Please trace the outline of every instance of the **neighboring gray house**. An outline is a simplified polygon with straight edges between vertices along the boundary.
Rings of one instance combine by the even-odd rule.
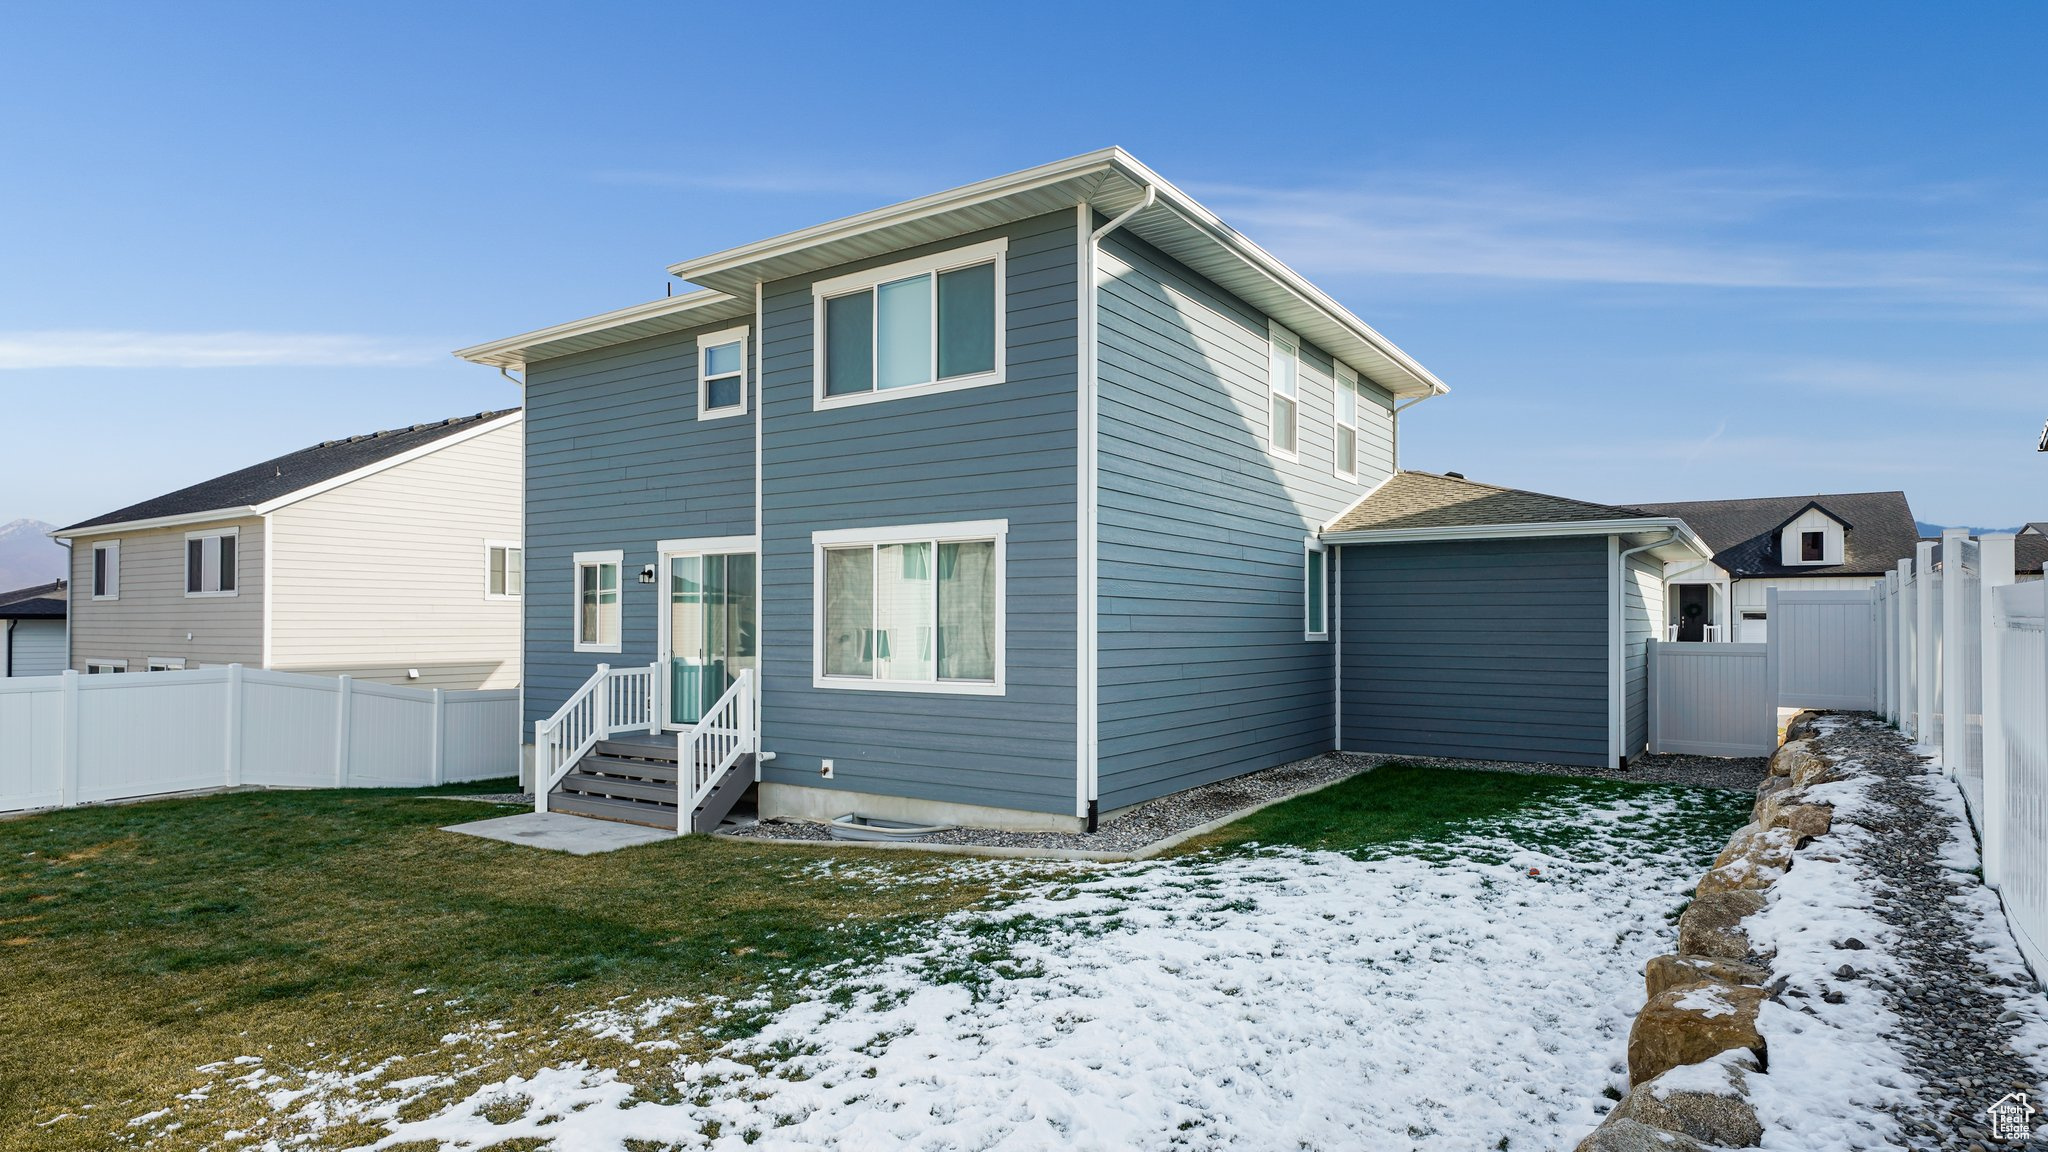
[[[323,442],[52,532],[71,547],[72,588],[69,667],[85,673],[129,673],[232,664],[450,689],[512,688],[519,683],[521,413],[513,410],[483,413]]]
[[[2029,522],[2017,533],[2015,541],[2015,563],[2016,575],[2022,579],[2040,579],[2044,573],[2044,567],[2048,567],[2048,522]]]
[[[1326,751],[1339,742],[1339,662],[1322,530],[1395,472],[1398,410],[1447,389],[1384,337],[1126,153],[1112,148],[672,265],[701,290],[462,350],[461,357],[525,376],[526,496],[525,710],[554,808],[660,824],[713,824],[741,773],[758,776],[762,815],[870,817],[1071,829],[1154,797]],[[1611,748],[1577,739],[1488,742],[1504,758],[1610,763]],[[1344,733],[1374,732],[1379,699],[1347,693]],[[709,759],[677,767],[678,736]],[[1541,693],[1500,680],[1492,690],[1520,699]],[[1492,570],[1504,586],[1530,577],[1512,566]],[[735,722],[750,691],[759,719]],[[691,780],[678,817],[678,771]]]
[[[1678,641],[1762,642],[1768,639],[1768,593],[1771,588],[1822,591],[1863,589],[1878,583],[1904,559],[1912,558],[1920,535],[1905,494],[1896,491],[1643,504],[1647,511],[1684,518],[1713,548],[1712,562],[1685,562],[1670,564],[1665,573],[1670,630],[1665,638]]]
[[[0,593],[0,677],[22,677],[59,675],[66,667],[65,653],[67,594],[66,581],[59,580],[37,586]]]

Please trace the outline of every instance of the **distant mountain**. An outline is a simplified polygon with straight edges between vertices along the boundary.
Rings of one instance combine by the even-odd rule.
[[[0,524],[0,592],[51,582],[66,576],[67,551],[46,535],[56,526],[27,518]]]
[[[1916,521],[1916,527],[1923,538],[1933,538],[1941,536],[1946,528],[1966,526],[1947,526],[1920,521]],[[1968,531],[1972,536],[1988,533],[2018,533],[2023,526],[2007,527],[1983,527],[1969,526]]]

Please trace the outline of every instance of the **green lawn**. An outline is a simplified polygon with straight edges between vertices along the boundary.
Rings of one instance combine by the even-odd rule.
[[[800,988],[807,970],[876,953],[917,924],[1000,896],[1003,885],[1034,876],[1041,866],[854,849],[765,847],[693,837],[581,859],[444,833],[439,826],[504,812],[446,794],[503,788],[503,783],[440,790],[244,793],[54,813],[0,822],[0,1124],[9,1149],[103,1149],[127,1121],[221,1078],[200,1066],[255,1054],[270,1068],[366,1066],[403,1054],[405,1075],[445,1071],[459,1059],[443,1037],[494,1023],[533,1038],[532,1060],[583,1056],[625,1064],[632,1051],[561,1026],[565,1015],[629,997],[681,996],[706,1049],[749,1024],[747,1014],[714,1017],[706,1001],[765,993],[766,1005]],[[1231,851],[1248,842],[1352,850],[1432,836],[1460,820],[1511,815],[1518,806],[1631,785],[1392,766],[1257,814],[1189,850]],[[261,1139],[295,1131],[246,1093],[222,1093],[181,1111],[182,1127],[155,1140],[158,1149],[216,1147],[230,1129]],[[1701,795],[1702,817],[1735,828],[1747,806],[1739,794]],[[328,1142],[375,1134],[329,1131]]]

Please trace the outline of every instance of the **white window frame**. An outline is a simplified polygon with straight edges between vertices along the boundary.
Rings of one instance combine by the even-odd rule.
[[[504,540],[485,540],[483,551],[484,585],[484,600],[489,601],[516,601],[522,599],[525,570],[524,565],[523,546],[520,542]],[[494,593],[490,590],[492,574],[492,552],[504,548],[508,553],[517,552],[521,555],[520,574],[520,593]]]
[[[625,615],[625,588],[622,550],[575,552],[572,557],[571,608],[570,618],[572,647],[574,652],[621,653]],[[618,625],[614,641],[586,643],[582,640],[580,603],[581,572],[584,567],[610,565],[616,569]],[[600,620],[599,633],[601,638],[602,625]]]
[[[847,407],[998,384],[1006,380],[1007,308],[1006,279],[1007,236],[968,246],[813,283],[813,410]],[[826,301],[921,274],[930,274],[933,282],[931,297],[932,319],[931,382],[903,387],[836,396],[826,395],[827,336]],[[938,332],[937,276],[943,272],[992,261],[994,265],[994,359],[991,371],[943,379],[937,379]],[[879,359],[880,339],[872,340],[871,356]]]
[[[146,671],[150,672],[173,671],[181,671],[186,669],[186,659],[182,657],[148,657],[146,661]]]
[[[85,662],[87,674],[104,674],[125,673],[127,669],[127,663],[126,659],[112,660],[89,660]]]
[[[1296,463],[1300,460],[1301,422],[1301,391],[1302,361],[1300,340],[1294,333],[1269,319],[1268,424],[1267,446],[1270,455]],[[1291,404],[1294,412],[1294,434],[1292,447],[1282,447],[1275,438],[1277,423],[1274,417],[1277,405],[1282,399]],[[1283,357],[1292,364],[1293,394],[1289,395],[1281,390]]]
[[[1358,460],[1360,453],[1360,441],[1358,423],[1358,412],[1361,398],[1358,373],[1343,361],[1336,361],[1334,371],[1332,460],[1333,474],[1336,478],[1356,483],[1358,476]],[[1353,449],[1352,471],[1343,471],[1339,448],[1340,433],[1346,429],[1351,432]],[[1348,425],[1343,418],[1343,403],[1347,390],[1351,398],[1352,417]]]
[[[239,570],[242,558],[242,551],[239,541],[239,526],[191,531],[184,534],[184,543],[181,547],[181,583],[185,598],[230,598],[239,596],[241,584]],[[190,552],[190,541],[236,537],[234,573],[234,589],[191,591]]]
[[[1302,592],[1303,596],[1303,635],[1305,640],[1322,642],[1330,639],[1331,595],[1327,544],[1314,537],[1304,537],[1303,544]],[[1312,601],[1310,597],[1312,556],[1320,556],[1323,595],[1321,629],[1315,630],[1311,612]]]
[[[748,340],[750,330],[746,325],[701,335],[697,339],[697,417],[700,421],[724,419],[748,415],[750,402]],[[740,398],[737,404],[714,408],[709,405],[709,390],[710,378],[706,373],[709,349],[737,342],[740,348],[740,366],[737,374],[740,387]],[[718,378],[723,380],[732,373],[721,373]]]
[[[97,541],[92,547],[92,558],[93,568],[89,573],[89,583],[90,599],[101,601],[119,600],[120,571],[120,540]],[[106,577],[105,592],[101,591],[98,579],[101,563],[99,557],[104,552],[107,556],[104,567]]]
[[[1007,614],[1006,544],[1008,519],[997,520],[818,531],[812,533],[814,589],[813,616],[813,687],[826,689],[924,694],[1006,696]],[[885,680],[825,675],[826,622],[825,555],[828,548],[916,543],[933,544],[933,581],[937,584],[937,544],[993,540],[994,596],[993,681],[940,680],[922,681]]]

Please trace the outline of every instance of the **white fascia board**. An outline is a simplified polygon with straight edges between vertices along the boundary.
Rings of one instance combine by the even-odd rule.
[[[258,507],[245,505],[183,514],[84,526],[79,528],[54,530],[47,535],[59,542],[68,545],[73,541],[129,532],[205,524],[224,520],[250,517],[258,514]]]
[[[523,420],[524,412],[519,410],[446,436],[402,453],[383,459],[350,472],[328,479],[254,506],[249,511],[266,516],[280,509],[487,434]]]
[[[1533,523],[1527,524],[1459,526],[1395,529],[1369,529],[1323,533],[1324,542],[1334,544],[1387,544],[1412,542],[1649,534],[1672,532],[1678,534],[1672,542],[1700,558],[1711,558],[1712,554],[1701,539],[1683,521],[1676,518],[1637,518],[1597,521]]]
[[[649,320],[680,317],[732,301],[726,293],[704,288],[699,291],[627,307],[458,350],[453,353],[456,357],[485,365],[507,368],[525,368],[526,352],[534,347],[561,340],[601,333],[607,330]]]

